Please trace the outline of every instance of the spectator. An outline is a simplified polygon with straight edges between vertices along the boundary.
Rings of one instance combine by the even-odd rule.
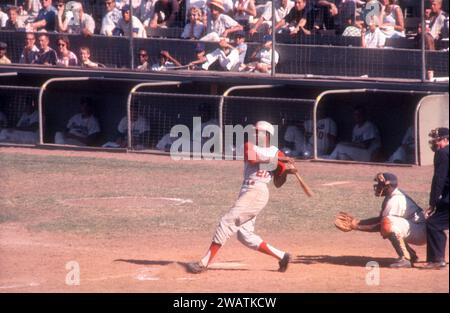
[[[1,10],[1,7],[0,9],[0,28],[5,28],[7,24],[8,19],[8,15]]]
[[[142,71],[148,71],[150,70],[150,66],[148,62],[149,58],[148,53],[145,49],[140,49],[139,52],[138,57],[139,55],[139,67],[138,65],[137,70]]]
[[[263,44],[255,50],[250,58],[251,63],[246,66],[245,70],[252,72],[267,73],[271,74],[272,70],[272,35],[265,35]],[[274,51],[274,65],[278,64],[279,60],[279,53],[276,51]]]
[[[20,57],[20,61],[18,61],[22,64],[30,64],[35,63],[38,57],[39,51],[40,50],[36,47],[35,42],[36,41],[34,33],[27,33],[26,35],[25,42],[25,46]]]
[[[319,29],[335,29],[335,21],[339,12],[338,8],[336,4],[337,0],[315,0],[315,10],[316,12],[314,20],[314,28]]]
[[[255,0],[235,0],[233,8],[233,18],[246,29],[248,29],[251,21],[256,17],[257,13],[256,11]]]
[[[16,7],[10,7],[8,10],[8,19],[4,28],[4,29],[9,30],[17,30],[24,29],[25,27],[24,23],[20,20],[18,18],[18,8]]]
[[[0,42],[0,64],[11,64],[11,62],[9,58],[8,59],[6,55],[7,49],[7,44],[3,42]]]
[[[339,142],[328,158],[331,159],[360,161],[367,162],[373,161],[375,158],[377,153],[381,147],[381,141],[378,128],[371,122],[367,120],[367,115],[366,110],[362,107],[356,107],[353,112],[353,116],[355,123],[352,134],[352,142]]]
[[[196,7],[191,7],[189,10],[189,23],[186,24],[183,31],[181,35],[181,38],[188,39],[198,39],[202,37],[205,30],[205,27],[202,21],[202,14],[201,10]]]
[[[272,2],[267,2],[263,13],[249,32],[250,35],[254,35],[257,32],[262,32],[267,34],[271,34],[272,8]],[[294,6],[294,2],[290,0],[277,0],[275,3],[275,22],[278,23],[289,13]]]
[[[65,21],[61,23],[61,16],[64,11],[64,7],[58,7],[58,25],[60,25],[59,32],[66,32],[72,34],[82,34],[85,36],[93,36],[95,29],[95,22],[93,18],[88,14],[84,12],[82,4],[75,2],[72,6],[71,14],[66,15]]]
[[[173,27],[176,22],[176,17],[179,10],[179,6],[177,0],[158,0],[154,7],[154,12],[152,17],[147,26],[154,29],[158,27]]]
[[[102,24],[100,32],[101,35],[112,36],[114,31],[118,26],[118,23],[121,17],[121,13],[119,9],[116,8],[116,4],[114,0],[105,0],[105,4],[107,13],[104,16],[102,20]]]
[[[361,46],[364,48],[384,48],[386,39],[383,33],[379,28],[377,25],[376,18],[372,18],[370,23],[369,26],[369,32],[366,32],[366,29],[363,27],[361,30]]]
[[[181,65],[176,59],[172,57],[168,51],[160,51],[159,58],[159,62],[152,65],[151,68],[152,71],[156,71],[158,72],[163,71],[167,71],[168,69],[172,69],[172,68],[181,66]]]
[[[147,120],[142,116],[138,114],[138,111],[135,106],[131,111],[131,121],[132,129],[131,127],[132,142],[133,148],[138,149],[142,149],[147,147],[148,145],[146,141],[148,141],[150,130],[150,126]],[[119,123],[117,129],[118,132],[115,141],[111,141],[104,144],[102,147],[109,148],[123,148],[127,147],[128,143],[128,117],[124,116]]]
[[[445,22],[448,17],[446,13],[442,9],[442,0],[432,0],[432,14],[430,24],[430,30],[426,32],[425,38],[425,42],[427,50],[436,50],[435,46],[437,41],[441,38],[442,33],[445,27],[446,27]]]
[[[205,46],[204,44],[200,42],[201,43],[197,43],[195,47],[195,53],[196,59],[190,63],[189,64],[188,69],[195,70],[202,70],[204,69],[200,66],[204,63],[206,52]]]
[[[0,142],[10,142],[24,144],[35,144],[38,140],[39,117],[36,103],[30,98],[26,98],[26,106],[15,128],[4,129],[0,131]]]
[[[88,98],[81,98],[81,112],[72,116],[68,122],[66,132],[55,132],[55,144],[67,144],[81,146],[91,146],[95,144],[97,140],[98,136],[100,132],[100,127],[97,118],[93,114],[93,106],[91,100]]]
[[[407,130],[402,140],[402,143],[390,157],[387,162],[390,163],[404,163],[402,164],[413,163],[414,159],[415,137],[413,132],[413,128],[411,125]]]
[[[380,28],[386,38],[394,38],[405,37],[404,17],[401,9],[399,5],[394,4],[394,0],[383,0],[381,1],[384,6],[381,16],[382,24]]]
[[[52,65],[56,65],[57,57],[56,51],[49,47],[49,38],[47,34],[40,34],[38,38],[39,46],[39,51],[36,59],[33,64]]]
[[[200,65],[203,70],[208,70],[210,66],[214,64],[217,61],[219,61],[220,66],[223,70],[228,71],[239,71],[240,66],[244,63],[247,46],[244,41],[245,39],[245,35],[243,32],[239,32],[236,36],[236,46],[233,46],[226,41],[225,39],[221,39],[219,43],[219,48],[218,48],[212,52],[207,54],[196,61],[191,62],[190,66]]]
[[[65,67],[72,66],[76,66],[78,65],[78,61],[77,57],[73,52],[69,50],[70,48],[70,43],[68,37],[64,36],[58,38],[57,43],[57,58],[56,65]]]
[[[133,30],[132,28],[133,36],[133,37],[144,38],[148,37],[147,36],[145,29],[143,25],[138,18],[134,16],[132,18],[130,15],[130,9],[129,5],[126,5],[122,7],[122,18],[119,19],[118,23],[118,27],[123,35],[129,37],[130,35],[130,22],[132,19]]]
[[[33,17],[37,17],[39,13],[39,12],[42,8],[42,5],[40,0],[25,0],[24,5],[25,10],[29,13],[27,14]]]
[[[291,10],[281,21],[276,24],[275,28],[276,30],[280,29],[288,33],[293,36],[299,34],[310,35],[311,33],[307,28],[306,0],[295,0],[295,5]]]
[[[79,52],[81,63],[80,61],[80,66],[83,68],[93,68],[106,67],[102,64],[93,62],[90,60],[90,50],[88,47],[82,46],[84,47],[80,47]]]
[[[141,18],[140,16],[141,21],[150,21],[153,16],[155,7],[155,3],[156,4],[158,0],[146,0],[146,2],[141,13]],[[144,0],[143,1],[144,3]]]
[[[55,26],[56,18],[56,10],[52,5],[52,1],[50,0],[41,0],[42,7],[39,11],[38,15],[33,23],[31,23],[31,27],[34,31],[38,31],[45,30],[48,32],[52,32],[56,30]]]
[[[223,1],[221,0],[212,0],[209,2],[210,14],[207,20],[206,32],[207,34],[199,40],[208,41],[219,41],[220,38],[227,37],[231,34],[238,31],[242,31],[243,27],[230,17],[230,16],[223,14],[224,10]]]

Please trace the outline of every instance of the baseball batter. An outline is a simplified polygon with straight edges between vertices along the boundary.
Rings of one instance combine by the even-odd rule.
[[[189,263],[187,267],[188,271],[192,273],[200,273],[205,272],[214,257],[218,251],[233,234],[237,233],[238,240],[246,246],[274,257],[279,260],[279,272],[286,272],[290,259],[290,255],[286,252],[280,250],[270,245],[260,237],[254,233],[256,217],[266,205],[269,199],[268,185],[274,177],[274,183],[277,188],[281,187],[286,181],[287,174],[292,174],[297,171],[293,165],[293,159],[285,157],[276,147],[270,144],[270,136],[274,134],[274,127],[270,123],[263,121],[258,121],[255,126],[256,132],[256,144],[249,142],[245,144],[244,163],[244,178],[238,198],[232,208],[222,217],[213,237],[211,245],[204,257],[198,262]]]
[[[379,232],[383,238],[389,240],[397,253],[399,257],[397,261],[389,266],[392,268],[410,268],[418,259],[417,255],[410,245],[424,245],[427,241],[425,218],[423,211],[412,199],[398,188],[398,181],[396,176],[391,173],[378,173],[375,178],[375,182],[374,186],[375,196],[379,197],[384,196],[384,200],[382,204],[381,211],[378,217],[361,220],[359,220],[346,213],[341,212],[336,219],[335,224],[338,228],[344,231],[356,230],[367,232]]]

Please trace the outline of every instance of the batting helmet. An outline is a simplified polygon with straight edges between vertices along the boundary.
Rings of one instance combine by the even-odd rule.
[[[260,131],[264,131],[270,133],[273,137],[275,133],[275,131],[274,126],[268,122],[264,121],[258,121],[255,126],[256,130]]]

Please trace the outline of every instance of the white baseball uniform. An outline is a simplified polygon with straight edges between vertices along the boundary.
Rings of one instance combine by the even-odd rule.
[[[329,118],[325,118],[317,120],[317,147],[318,155],[323,155],[328,153],[333,147],[328,135],[331,135],[337,137],[337,126],[333,119]],[[312,155],[313,149],[313,144],[314,144],[312,135],[313,129],[313,124],[312,120],[306,120],[304,126],[305,124],[305,132],[311,134],[309,137],[307,147],[307,152]]]
[[[270,170],[264,170],[262,164],[251,161],[252,152],[255,155],[257,160],[268,162],[273,165],[279,150],[275,146],[265,147],[256,146],[248,142],[245,148],[247,152],[244,165],[244,180],[238,198],[231,210],[222,217],[213,237],[213,242],[222,245],[237,231],[238,240],[246,246],[256,250],[263,241],[259,236],[254,233],[256,217],[266,205],[269,199],[269,191],[267,185],[272,180],[273,174]],[[281,259],[285,253],[275,249],[277,256]]]
[[[144,117],[140,116],[139,115],[136,121],[132,121],[132,127],[131,131],[132,135],[132,138],[137,138],[144,133],[150,131],[150,126],[148,122]],[[128,130],[128,120],[127,116],[124,116],[119,123],[117,128],[118,132],[127,138]],[[111,141],[106,143],[101,147],[110,148],[119,148],[120,146],[118,143]]]
[[[24,144],[35,144],[38,139],[38,130],[34,131],[27,131],[15,129],[3,129],[0,133],[0,141],[7,142],[19,143]],[[38,111],[36,110],[29,114],[24,112],[16,125],[18,127],[28,127],[34,124],[39,123],[39,118]]]
[[[372,160],[372,155],[377,149],[381,147],[381,140],[378,128],[370,121],[366,121],[362,126],[355,125],[353,129],[352,142],[355,143],[362,143],[369,140],[372,140],[368,148],[366,149],[347,145],[344,143],[338,143],[336,147],[330,155],[329,158],[332,159],[344,159],[358,161],[368,162]]]
[[[69,131],[69,133],[75,135],[79,137],[85,138],[96,133],[100,132],[100,127],[97,119],[92,115],[88,117],[83,118],[82,114],[80,113],[75,115],[68,121],[67,128]],[[85,146],[85,144],[78,140],[73,138],[66,138],[63,132],[55,132],[55,144],[69,144],[74,145]]]
[[[385,198],[383,205],[381,216],[389,219],[391,231],[397,235],[401,236],[405,241],[406,243],[410,243],[416,245],[424,245],[426,242],[426,228],[425,217],[421,208],[409,197],[397,188],[396,188],[390,196]]]
[[[404,136],[402,140],[402,145],[398,147],[394,153],[392,154],[388,160],[389,163],[398,162],[403,163],[407,163],[412,162],[414,158],[414,154],[415,138],[413,131],[413,127],[409,127]]]

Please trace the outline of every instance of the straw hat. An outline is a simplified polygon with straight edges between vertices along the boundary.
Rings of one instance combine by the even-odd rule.
[[[223,12],[225,11],[223,4],[223,0],[211,0],[208,5],[211,7],[212,6],[213,6],[217,8]]]

